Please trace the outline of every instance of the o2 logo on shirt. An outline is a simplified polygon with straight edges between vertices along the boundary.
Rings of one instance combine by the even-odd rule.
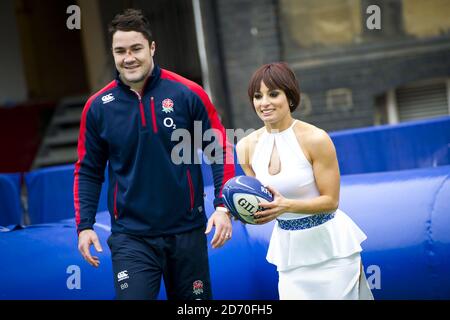
[[[164,126],[168,128],[172,128],[174,131],[176,128],[176,124],[175,124],[173,119],[169,117],[166,117],[163,121]]]

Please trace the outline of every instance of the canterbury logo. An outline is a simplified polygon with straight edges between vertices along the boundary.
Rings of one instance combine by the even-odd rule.
[[[109,103],[110,102],[116,99],[114,97],[111,92],[110,94],[108,94],[104,96],[101,98],[103,102],[103,104]]]
[[[125,280],[129,278],[127,271],[128,272],[127,270],[124,270],[120,272],[117,275],[117,277],[119,282]]]

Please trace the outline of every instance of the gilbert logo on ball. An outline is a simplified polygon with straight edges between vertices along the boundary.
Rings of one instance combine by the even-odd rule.
[[[223,189],[222,193],[225,205],[230,211],[230,213],[244,223],[255,224],[254,215],[258,210],[262,210],[259,205],[261,203],[265,203],[273,201],[273,196],[267,188],[265,188],[259,180],[253,177],[247,176],[237,176],[227,181]]]

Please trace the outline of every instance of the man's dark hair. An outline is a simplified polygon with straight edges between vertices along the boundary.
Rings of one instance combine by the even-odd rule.
[[[123,13],[117,14],[111,22],[108,27],[110,38],[111,45],[113,36],[116,31],[134,31],[142,33],[145,38],[149,41],[149,45],[153,41],[149,23],[148,19],[144,15],[141,10],[135,9],[126,9]]]

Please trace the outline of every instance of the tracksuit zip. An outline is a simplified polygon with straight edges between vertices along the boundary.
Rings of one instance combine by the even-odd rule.
[[[146,121],[144,107],[141,96],[139,93],[133,90],[132,90],[137,96],[139,101],[139,105],[141,120],[142,127],[145,128],[146,126]]]
[[[114,192],[114,216],[116,220],[118,219],[117,202],[118,183],[119,182],[116,182]]]
[[[151,111],[153,127],[153,132],[156,133],[157,133],[158,130],[157,129],[156,117],[155,112],[154,97],[152,96],[150,101],[151,103]]]
[[[147,124],[146,123],[145,110],[141,95],[137,92],[133,90],[132,90],[137,96],[139,101],[139,105],[141,120],[142,127],[145,128]],[[157,127],[156,117],[154,101],[154,97],[152,96],[150,100],[150,109],[152,120],[153,130],[154,134],[158,132]]]

